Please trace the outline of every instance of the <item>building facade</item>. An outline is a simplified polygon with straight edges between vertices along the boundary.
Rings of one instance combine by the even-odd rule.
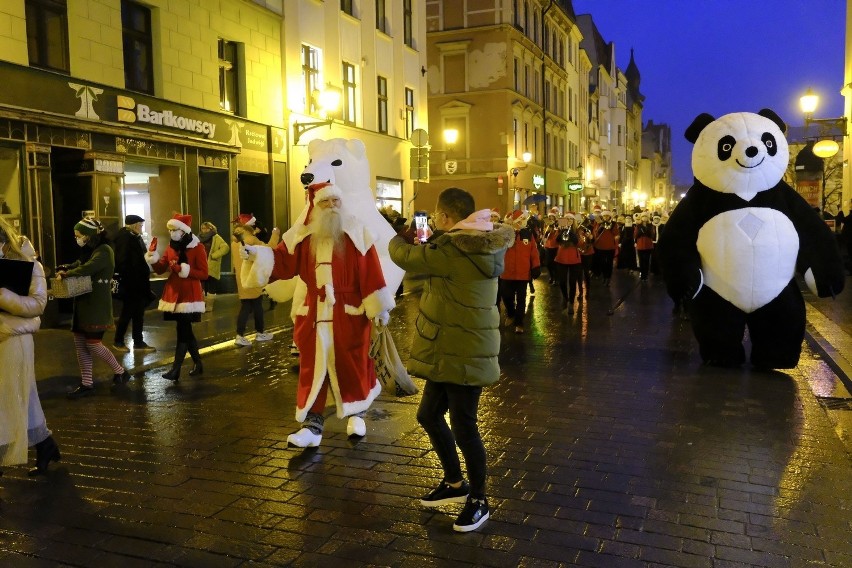
[[[378,205],[392,207],[410,218],[412,202],[421,184],[412,165],[416,164],[416,147],[411,141],[414,132],[427,127],[425,0],[376,1],[362,0],[341,1],[287,0],[284,4],[284,75],[285,79],[284,120],[287,125],[289,154],[293,165],[289,174],[289,216],[294,220],[304,206],[304,192],[298,177],[308,161],[307,145],[312,139],[357,138],[365,143]]]
[[[0,73],[5,87],[0,94],[0,177],[5,180],[3,215],[31,236],[48,267],[77,259],[72,226],[85,214],[99,218],[111,233],[119,229],[126,214],[137,214],[146,219],[147,232],[165,237],[165,221],[178,211],[193,214],[196,231],[202,219],[213,221],[227,236],[230,220],[240,211],[253,211],[264,224],[272,225],[281,204],[274,199],[272,187],[287,180],[275,176],[277,162],[285,163],[285,147],[274,142],[283,120],[281,105],[281,11],[244,0],[222,0],[213,11],[201,0],[150,0],[144,3],[127,0],[12,0],[0,6],[0,16],[11,24],[0,32]]]
[[[640,191],[645,192],[648,204],[654,211],[669,212],[680,198],[675,192],[672,177],[671,128],[666,124],[656,124],[650,119],[643,129],[640,168]]]
[[[576,210],[581,206],[582,190],[569,190],[569,180],[580,179],[586,148],[585,138],[588,127],[588,85],[579,44],[582,37],[569,1],[518,0],[510,2],[464,2],[429,0],[426,4],[427,39],[428,43],[429,134],[431,139],[430,182],[418,197],[419,208],[432,208],[439,192],[449,186],[461,186],[474,194],[478,206],[496,209],[503,214],[535,201],[538,208],[555,206],[563,210]],[[443,137],[447,131],[455,133],[455,139]]]

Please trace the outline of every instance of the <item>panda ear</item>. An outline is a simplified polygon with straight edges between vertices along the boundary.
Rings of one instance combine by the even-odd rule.
[[[786,135],[787,127],[783,120],[773,111],[767,108],[765,108],[760,110],[757,114],[773,121],[778,126],[782,133]]]
[[[715,120],[713,116],[707,113],[702,113],[695,118],[690,126],[685,130],[685,138],[691,143],[695,143],[700,133],[704,128]]]

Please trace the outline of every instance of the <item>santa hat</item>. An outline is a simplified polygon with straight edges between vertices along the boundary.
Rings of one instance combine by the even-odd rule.
[[[308,186],[308,193],[309,205],[306,219],[306,223],[310,223],[310,216],[315,204],[326,199],[335,197],[339,199],[343,200],[343,193],[339,186],[328,183],[321,183]]]
[[[181,230],[188,234],[192,232],[191,226],[192,222],[192,216],[187,214],[176,213],[173,217],[167,221],[167,228],[171,230]]]
[[[235,218],[233,222],[241,225],[254,227],[256,223],[256,219],[252,213],[246,214],[241,213]]]
[[[600,213],[601,211],[601,206],[599,205],[595,205],[593,209],[593,212],[596,213]]]
[[[564,218],[569,219],[576,219],[576,217],[575,213],[571,212],[566,212],[563,216]]]
[[[611,211],[605,209],[600,211],[600,215],[603,216],[612,216],[612,215]]]
[[[555,206],[551,208],[549,212],[550,214],[558,216],[559,214],[559,208]]]

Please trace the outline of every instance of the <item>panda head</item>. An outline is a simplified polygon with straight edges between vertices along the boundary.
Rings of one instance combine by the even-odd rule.
[[[724,193],[734,193],[746,200],[752,199],[758,192],[772,188],[781,181],[788,166],[789,150],[785,136],[786,124],[770,109],[764,109],[755,114],[746,112],[728,114],[716,119],[705,113],[698,116],[686,131],[685,136],[694,146],[692,157],[692,166],[695,179],[711,189]]]

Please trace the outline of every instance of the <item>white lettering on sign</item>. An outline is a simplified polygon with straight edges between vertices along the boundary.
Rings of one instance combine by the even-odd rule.
[[[213,138],[215,134],[216,125],[210,122],[198,120],[176,115],[171,110],[167,110],[160,112],[152,110],[146,105],[138,104],[136,110],[136,117],[138,121],[157,125],[161,125],[188,131],[206,134],[208,138]]]
[[[124,173],[124,164],[120,161],[101,159],[94,159],[94,171],[120,174]]]

